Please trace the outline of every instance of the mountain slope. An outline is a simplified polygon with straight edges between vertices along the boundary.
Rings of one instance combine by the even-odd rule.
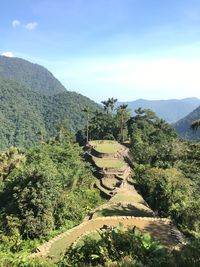
[[[0,78],[14,80],[25,86],[30,90],[42,93],[50,94],[54,94],[58,93],[65,92],[66,90],[62,84],[46,69],[38,64],[34,64],[30,62],[23,59],[17,58],[11,58],[3,56],[0,56]]]
[[[77,93],[65,91],[66,92],[50,96],[31,91],[17,82],[12,80],[0,80],[0,149],[6,148],[12,145],[19,147],[28,147],[38,143],[41,137],[40,132],[45,133],[47,138],[55,135],[57,131],[57,127],[67,123],[68,127],[75,132],[85,126],[85,119],[82,111],[85,106],[89,106],[91,110],[95,110],[99,108],[97,104],[89,99]]]
[[[129,102],[125,102],[129,107],[132,111],[134,114],[134,110],[140,107],[153,110],[159,117],[165,119],[167,122],[172,123],[177,121],[189,114],[192,111],[200,105],[200,99],[196,98],[185,98],[187,99],[178,100],[174,99],[168,100],[149,100],[139,99],[135,101]],[[123,103],[119,103],[117,104],[121,104]]]
[[[75,132],[85,126],[85,119],[82,111],[85,106],[89,106],[91,111],[101,108],[95,102],[86,97],[74,92],[67,91],[57,79],[47,70],[40,66],[18,58],[8,58],[0,56],[0,149],[4,149],[10,146],[29,147],[38,143],[41,138],[41,133],[45,133],[46,139],[56,134],[58,127],[64,124],[73,131]]]
[[[200,106],[197,108],[184,118],[180,120],[176,123],[174,125],[179,135],[183,138],[187,139],[200,140],[200,129],[199,129],[195,132],[192,131],[190,127],[192,122],[200,118]]]
[[[36,133],[45,129],[42,115],[40,112],[40,108],[42,105],[43,99],[40,95],[31,91],[14,81],[4,80],[0,80],[0,148],[2,149],[8,147],[12,145],[17,146],[29,146],[37,141]]]

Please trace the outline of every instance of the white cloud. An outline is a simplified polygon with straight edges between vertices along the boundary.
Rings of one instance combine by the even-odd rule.
[[[29,30],[33,30],[36,29],[37,25],[38,27],[38,23],[36,22],[31,22],[27,24],[26,23],[25,28]]]
[[[79,61],[80,62],[71,63],[69,67],[65,67],[64,71],[54,70],[63,81],[70,81],[72,88],[87,88],[88,95],[95,99],[97,97],[94,92],[94,87],[97,92],[100,90],[101,94],[105,96],[110,96],[115,95],[119,99],[132,100],[136,98],[162,99],[171,98],[180,98],[192,96],[200,97],[200,77],[199,73],[200,65],[200,59],[172,58],[157,58],[153,59],[145,58],[130,58],[100,59],[99,58]]]
[[[21,22],[18,20],[13,20],[12,25],[14,28],[15,28],[21,25]]]
[[[10,57],[14,57],[13,53],[9,51],[7,52],[2,53],[2,56]]]

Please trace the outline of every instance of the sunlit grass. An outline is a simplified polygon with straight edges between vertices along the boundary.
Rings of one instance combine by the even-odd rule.
[[[118,152],[116,151],[119,151],[121,147],[119,143],[115,141],[107,140],[102,140],[104,141],[98,140],[100,141],[96,140],[98,141],[91,141],[90,143],[94,148],[97,152],[101,153],[114,154]]]
[[[117,179],[113,178],[104,178],[102,181],[103,185],[108,186],[110,189],[110,187],[114,187],[115,186],[117,182],[119,182]]]
[[[101,239],[101,237],[98,231],[91,233],[83,237],[77,242],[76,247],[80,247],[84,246],[85,242],[87,242],[88,239],[96,240],[97,241]]]
[[[136,194],[119,194],[121,193],[117,194],[113,197],[112,197],[111,201],[116,202],[123,202],[138,203],[144,203],[144,199],[140,196],[142,195]]]
[[[124,161],[123,161],[116,159],[107,159],[95,158],[95,163],[98,167],[103,168],[121,168],[125,166],[125,165]]]

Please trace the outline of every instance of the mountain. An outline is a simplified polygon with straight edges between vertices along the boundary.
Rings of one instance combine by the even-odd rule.
[[[200,119],[200,106],[197,108],[188,115],[174,124],[174,126],[176,129],[178,133],[181,137],[185,139],[200,140],[200,131],[199,129],[195,132],[192,131],[190,127],[192,122],[198,119]]]
[[[153,110],[159,117],[165,119],[167,122],[172,123],[177,121],[189,114],[192,111],[200,105],[200,99],[196,98],[187,98],[179,100],[175,99],[165,100],[150,100],[140,99],[130,102],[119,102],[118,105],[120,105],[124,103],[127,104],[134,114],[134,110],[140,107],[142,108],[149,109]]]
[[[0,78],[5,79],[10,79],[18,82],[22,85],[27,86],[25,87],[29,89],[36,92],[45,93],[49,95],[64,92],[66,91],[65,87],[46,69],[38,64],[34,64],[30,62],[23,59],[17,58],[11,58],[3,56],[0,56]]]
[[[0,76],[0,150],[4,149],[11,146],[24,147],[29,147],[38,143],[41,138],[41,132],[48,138],[55,135],[59,126],[64,124],[73,131],[77,131],[85,126],[85,119],[82,111],[85,106],[89,106],[91,111],[101,108],[94,102],[86,97],[74,92],[67,91],[57,79],[43,67],[36,65],[20,59],[14,59],[0,57],[0,66],[4,66]],[[22,73],[16,69],[21,65]],[[26,76],[25,68],[29,74]],[[33,80],[35,76],[38,80]],[[10,63],[6,64],[6,60]]]

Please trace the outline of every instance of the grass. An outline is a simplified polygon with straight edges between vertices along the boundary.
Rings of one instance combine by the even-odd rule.
[[[95,241],[97,241],[101,239],[101,237],[98,231],[91,233],[86,236],[85,236],[79,240],[76,246],[76,247],[80,247],[84,246],[85,243],[87,239],[97,240]]]
[[[121,194],[119,193],[112,197],[111,201],[116,202],[126,202],[135,203],[139,203],[143,204],[144,203],[144,199],[138,194]]]
[[[108,186],[110,188],[114,187],[116,184],[116,183],[120,182],[116,179],[114,178],[104,178],[102,181],[103,185]]]
[[[116,159],[107,159],[95,158],[95,163],[98,167],[103,168],[121,168],[125,166],[125,165],[124,161],[123,161]]]
[[[100,140],[98,141],[91,141],[90,143],[94,148],[96,151],[100,153],[113,154],[117,153],[120,149],[121,147],[119,143],[115,141],[107,140]]]
[[[117,207],[116,205],[110,206],[110,207],[97,212],[97,217],[118,216],[126,216],[143,217],[151,217],[153,216],[153,212],[149,210],[144,208],[144,209],[133,205],[133,204],[129,206],[131,207],[120,207],[122,206]]]

